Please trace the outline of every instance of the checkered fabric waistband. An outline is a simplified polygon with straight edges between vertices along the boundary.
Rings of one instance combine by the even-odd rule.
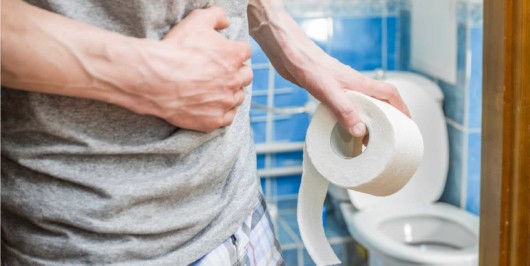
[[[273,224],[269,215],[265,201],[261,195],[256,206],[243,223],[232,236],[216,248],[192,264],[194,266],[207,266],[211,265],[220,266],[238,266],[242,265],[247,266],[276,266],[284,264],[279,243],[274,231]]]

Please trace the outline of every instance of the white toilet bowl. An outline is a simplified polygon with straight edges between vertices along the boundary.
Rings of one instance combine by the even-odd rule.
[[[340,205],[344,216],[349,216],[348,229],[356,240],[364,245],[369,251],[369,265],[390,265],[394,266],[409,265],[452,265],[457,266],[478,265],[478,221],[477,217],[455,207],[444,203],[414,205],[398,208],[383,208],[358,212],[354,210],[353,205],[344,203]]]
[[[416,173],[402,189],[394,194],[386,197],[378,197],[354,191],[347,191],[331,186],[330,193],[333,197],[342,201],[340,209],[350,232],[357,241],[368,249],[369,266],[434,265],[446,265],[457,266],[478,265],[478,240],[479,222],[478,217],[454,206],[436,202],[440,197],[445,186],[449,161],[447,129],[442,107],[443,94],[436,84],[416,74],[401,72],[387,72],[385,80],[397,87],[424,139],[424,158]]]

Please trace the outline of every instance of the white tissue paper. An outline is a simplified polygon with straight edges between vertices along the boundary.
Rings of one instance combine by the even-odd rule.
[[[314,262],[318,265],[331,265],[340,263],[326,238],[322,223],[322,208],[327,191],[330,182],[340,187],[379,196],[386,196],[396,192],[404,186],[413,175],[419,166],[423,156],[423,139],[417,126],[412,120],[389,104],[356,92],[347,91],[345,95],[352,101],[368,129],[369,135],[369,142],[366,148],[361,154],[359,149],[355,154],[360,154],[355,157],[335,151],[345,149],[334,144],[350,145],[335,127],[340,127],[337,123],[337,118],[330,109],[323,105],[318,107],[312,119],[306,134],[306,141],[304,149],[302,181],[298,197],[297,218],[302,239],[307,250]]]

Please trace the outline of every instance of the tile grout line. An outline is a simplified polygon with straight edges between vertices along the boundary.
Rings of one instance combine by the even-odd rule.
[[[255,63],[257,64],[252,64],[252,69],[255,70],[263,70],[268,68],[269,66],[269,64],[267,63]]]
[[[274,94],[283,94],[292,93],[294,90],[294,88],[290,87],[283,87],[281,88],[275,88],[274,90]],[[266,90],[257,90],[254,94],[253,92],[253,96],[268,96],[268,89]]]
[[[264,117],[263,115],[259,116],[258,115],[256,116],[251,118],[250,121],[252,123],[260,123],[267,122],[268,120],[266,114]],[[272,121],[276,121],[285,120],[289,119],[291,117],[288,115],[276,115],[272,120]]]
[[[446,123],[453,127],[454,128],[464,133],[481,133],[481,128],[465,128],[464,126],[448,117],[445,117]]]
[[[466,60],[465,67],[465,79],[464,110],[464,128],[467,129],[469,124],[469,90],[471,70],[471,54],[469,42],[470,34],[469,30],[470,22],[470,17],[469,0],[466,0],[466,19],[465,32],[466,30],[465,49]],[[461,179],[461,188],[460,207],[466,210],[467,196],[467,182],[468,177],[467,173],[468,157],[468,141],[469,135],[466,129],[463,141],[463,148],[462,152],[463,158],[462,162],[463,162],[462,168]]]
[[[272,66],[269,61],[267,92],[267,108],[273,108],[274,104],[274,70]],[[274,118],[272,113],[268,112],[266,115],[265,143],[270,143],[272,140],[272,129]],[[273,179],[266,179],[266,199],[276,204],[276,203],[273,199]],[[272,154],[265,154],[265,168],[269,168],[272,167]]]
[[[286,231],[289,236],[290,237],[294,240],[295,244],[299,244],[302,243],[301,239],[299,239],[297,235],[288,224],[282,217],[278,216],[278,223],[281,224]]]
[[[299,248],[297,249],[298,253],[297,251],[298,259],[297,257],[298,261],[298,265],[300,266],[304,266],[303,252],[304,248]]]
[[[385,0],[381,0],[382,4],[383,4],[381,17],[382,21],[382,44],[381,48],[382,58],[381,66],[384,71],[388,71],[388,61],[387,63],[388,57],[388,47],[387,43],[388,39],[387,32],[388,34],[387,23],[387,16],[388,18],[387,11],[387,1]]]
[[[398,56],[394,56],[395,59],[394,64],[394,69],[399,70],[401,70],[401,64],[403,55],[401,53],[401,46],[402,32],[402,14],[400,13],[396,15],[396,24],[397,24],[396,28],[396,32],[394,41],[395,49],[395,54],[399,55]],[[405,8],[402,6],[402,2],[398,2],[398,10],[402,11]]]

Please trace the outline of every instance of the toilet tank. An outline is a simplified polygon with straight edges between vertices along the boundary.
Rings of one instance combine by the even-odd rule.
[[[387,72],[383,74],[371,72],[367,72],[363,74],[383,80],[396,86],[408,107],[412,117],[418,126],[423,137],[424,143],[424,158],[417,171],[407,184],[400,191],[385,197],[379,197],[355,191],[348,191],[350,199],[356,208],[363,209],[378,205],[394,205],[399,206],[405,204],[428,203],[436,201],[440,198],[444,188],[447,176],[449,158],[447,129],[442,108],[443,94],[440,88],[433,82],[415,73],[403,72]]]

